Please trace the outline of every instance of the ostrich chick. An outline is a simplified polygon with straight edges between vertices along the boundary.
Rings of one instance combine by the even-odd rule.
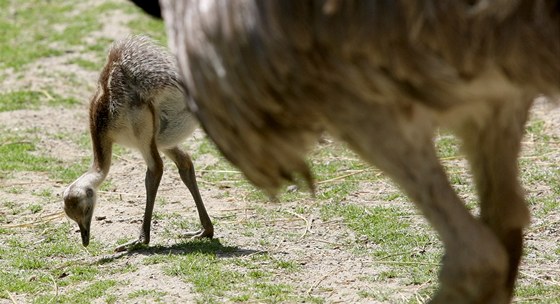
[[[188,154],[179,149],[177,145],[187,138],[193,131],[198,123],[187,108],[183,89],[177,70],[174,59],[166,49],[144,36],[133,36],[114,43],[110,49],[106,63],[100,75],[96,92],[90,103],[89,119],[93,150],[93,163],[90,169],[67,188],[63,194],[65,214],[78,223],[83,246],[89,245],[92,215],[96,204],[97,190],[106,177],[110,168],[113,142],[139,150],[147,165],[145,180],[146,194],[146,206],[139,238],[117,247],[115,251],[122,251],[132,245],[141,243],[148,244],[150,240],[151,219],[156,195],[163,171],[163,165],[159,150],[168,156],[177,166],[182,180],[193,196],[202,226],[201,230],[184,234],[195,237],[213,237],[213,226],[206,211],[197,186],[193,164]]]

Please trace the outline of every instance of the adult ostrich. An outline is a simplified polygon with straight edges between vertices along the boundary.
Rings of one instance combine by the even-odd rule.
[[[249,181],[271,192],[298,173],[309,180],[311,175],[304,161],[305,153],[323,130],[344,141],[365,160],[375,165],[389,175],[415,203],[440,236],[446,251],[440,275],[440,286],[431,303],[506,303],[511,300],[522,252],[522,230],[529,222],[529,213],[518,178],[517,160],[524,126],[533,98],[539,94],[556,95],[560,88],[560,6],[558,0],[378,0],[364,1],[342,0],[213,0],[161,0],[161,10],[171,45],[190,95],[187,102],[208,134],[228,159],[242,170]],[[448,128],[458,135],[471,166],[480,201],[481,218],[472,216],[452,188],[434,151],[433,134],[437,127]],[[156,2],[135,0],[140,3]]]

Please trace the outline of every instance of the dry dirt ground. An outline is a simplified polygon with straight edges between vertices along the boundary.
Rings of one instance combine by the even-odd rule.
[[[215,237],[243,250],[246,256],[264,251],[281,259],[297,261],[302,270],[277,277],[277,281],[294,283],[307,293],[320,296],[328,303],[370,302],[357,294],[364,290],[381,290],[391,294],[389,302],[399,302],[403,299],[408,299],[424,286],[415,285],[403,286],[390,278],[381,282],[363,279],[377,276],[387,269],[386,265],[376,263],[371,256],[344,251],[337,244],[356,241],[357,236],[339,220],[322,221],[319,214],[307,214],[304,220],[290,212],[298,204],[313,206],[314,200],[310,198],[298,203],[280,204],[263,201],[259,205],[245,199],[254,190],[232,188],[225,183],[205,181],[205,168],[224,160],[215,156],[202,154],[194,159],[201,194],[210,215],[217,223]],[[16,134],[19,130],[35,128],[41,140],[37,150],[69,164],[80,162],[82,158],[91,156],[90,149],[55,134],[68,134],[77,137],[88,136],[87,102],[92,93],[98,72],[83,70],[79,66],[68,64],[66,58],[55,57],[39,61],[22,73],[5,79],[4,86],[32,88],[48,86],[54,91],[73,95],[82,102],[78,107],[45,107],[35,110],[23,110],[0,113],[0,126]],[[99,193],[99,202],[91,229],[93,237],[105,247],[115,246],[117,240],[136,237],[140,224],[144,203],[144,162],[137,153],[125,151],[114,157],[106,188]],[[117,294],[128,294],[140,289],[157,289],[165,292],[164,302],[186,303],[194,301],[191,285],[176,277],[168,276],[156,265],[145,265],[140,261],[145,257],[142,252],[109,255],[112,263],[137,265],[137,270],[116,275],[118,280],[129,280],[129,285],[119,287]],[[40,215],[27,214],[17,218],[9,218],[9,224],[29,223],[54,213],[52,223],[68,221],[61,213],[61,194],[67,185],[51,179],[45,174],[25,172],[1,181],[0,197],[16,201],[23,206],[37,204],[37,197],[30,194],[45,189],[51,189],[57,199],[41,202],[43,209]],[[197,223],[196,211],[189,193],[180,180],[172,163],[165,159],[165,170],[158,195],[166,202],[156,201],[156,213],[179,213]],[[151,244],[170,248],[180,240],[163,231],[169,228],[171,219],[164,217],[153,222]],[[109,38],[125,37],[129,30],[122,25],[127,16],[112,18],[108,16],[106,29],[97,35]],[[396,191],[392,185],[386,184],[384,189],[373,189],[366,183],[348,201],[357,204],[371,205],[370,199],[380,190]],[[560,111],[540,104],[534,112],[548,123],[550,130],[560,131]],[[257,221],[265,227],[251,235],[240,234],[239,224]],[[194,150],[204,139],[204,133],[198,130],[184,145],[186,150]],[[58,71],[72,71],[75,78],[71,84],[60,79],[38,76],[52,74]],[[276,220],[269,220],[263,217],[262,208],[273,211],[286,210],[286,217]],[[302,234],[302,238],[283,238],[282,230]],[[529,245],[547,246],[538,242],[539,235],[531,235]],[[23,189],[16,194],[4,190],[13,185]],[[31,299],[15,295],[15,302],[25,302]],[[560,281],[560,273],[552,271],[553,280]],[[79,243],[79,232],[74,232],[70,237]],[[231,173],[228,178],[235,179],[242,178],[240,174]],[[76,82],[83,84],[79,90],[72,86]],[[83,260],[93,259],[84,251]],[[558,231],[551,240],[559,241]],[[423,221],[418,214],[414,220]],[[555,215],[557,224],[560,210]],[[402,208],[412,208],[408,203]]]
[[[308,235],[297,242],[281,239],[282,233],[270,233],[271,230],[305,231],[306,223],[295,216],[284,220],[270,221],[257,214],[256,208],[293,210],[294,205],[263,202],[258,206],[244,200],[246,191],[223,187],[218,184],[204,182],[204,168],[213,163],[225,160],[205,155],[194,160],[195,168],[200,168],[198,176],[200,191],[208,211],[213,219],[223,219],[216,227],[215,238],[226,240],[228,244],[246,250],[248,254],[266,252],[281,259],[297,261],[304,269],[287,277],[277,278],[281,282],[300,282],[310,294],[320,287],[322,295],[327,302],[356,302],[362,299],[358,294],[359,290],[376,288],[372,283],[362,279],[367,276],[374,276],[387,269],[382,265],[376,265],[368,256],[357,256],[339,248],[337,244],[351,241],[354,237],[349,229],[343,226],[340,221],[321,222],[317,213],[309,218],[314,221]],[[114,159],[108,181],[111,185],[109,190],[101,191],[98,205],[91,229],[93,237],[105,247],[115,247],[116,240],[136,237],[139,229],[143,212],[145,190],[143,184],[145,165],[138,153],[126,153]],[[178,278],[165,275],[158,265],[142,265],[143,254],[117,254],[103,258],[121,257],[112,262],[117,265],[130,264],[139,266],[137,270],[111,278],[118,280],[129,280],[130,284],[117,293],[128,294],[140,289],[156,289],[167,293],[163,300],[167,302],[185,303],[193,300],[189,285]],[[0,113],[0,121],[14,132],[19,128],[36,128],[43,131],[38,136],[45,136],[50,132],[87,133],[87,120],[85,106],[74,109],[56,108]],[[67,185],[49,179],[46,175],[26,172],[17,175],[12,179],[3,182],[2,189],[17,185],[22,190],[18,195],[0,190],[0,196],[18,202],[22,208],[37,203],[37,197],[30,194],[50,188],[56,195],[56,200],[43,203],[43,211],[37,216],[30,215],[10,219],[10,224],[26,223],[41,219],[43,215],[58,214],[52,223],[68,221],[61,213],[61,194]],[[156,213],[179,213],[191,218],[196,224],[197,215],[190,195],[180,180],[169,160],[165,160],[166,169],[157,195],[169,201],[163,206],[156,201]],[[91,152],[62,139],[57,141],[49,139],[41,142],[38,150],[50,153],[54,157],[69,163],[77,161]],[[168,219],[153,221],[151,245],[171,246],[179,242],[180,238],[164,238],[162,232],[169,224]],[[257,235],[247,236],[241,234],[237,225],[253,220],[265,224],[268,228]],[[187,149],[196,145],[205,136],[199,129],[186,144]],[[416,291],[417,286],[410,290],[402,286],[391,286],[395,291],[402,292],[405,298]],[[364,189],[354,198],[353,203],[364,200],[370,190]],[[71,236],[76,242],[80,242],[78,230]],[[85,260],[93,260],[84,252]],[[312,199],[302,204],[313,204]],[[28,234],[28,238],[34,238],[34,234]],[[226,220],[235,217],[235,222]],[[242,178],[239,174],[233,178]],[[277,245],[260,245],[262,243]]]
[[[250,254],[265,252],[280,259],[296,261],[303,269],[286,277],[278,277],[279,282],[299,282],[305,292],[313,295],[315,289],[320,289],[322,297],[329,303],[343,302],[347,303],[363,301],[358,292],[365,289],[390,289],[406,298],[415,293],[421,286],[391,286],[389,281],[378,287],[363,278],[373,277],[388,269],[383,265],[377,264],[365,255],[355,255],[339,248],[337,244],[354,242],[355,235],[339,221],[321,222],[319,214],[311,214],[308,220],[314,221],[308,234],[296,242],[282,238],[283,233],[272,232],[284,230],[304,234],[306,227],[305,221],[289,214],[286,220],[267,220],[255,209],[263,208],[273,210],[293,210],[294,204],[279,204],[264,201],[258,206],[243,199],[248,195],[246,190],[224,187],[219,184],[204,182],[204,168],[216,162],[225,160],[209,155],[203,155],[193,160],[198,172],[199,187],[208,212],[213,219],[222,219],[216,227],[215,238],[226,240],[228,245],[240,248]],[[100,191],[99,199],[91,229],[93,237],[105,247],[114,247],[117,240],[135,238],[140,227],[144,204],[144,162],[138,154],[133,152],[123,152],[122,156],[114,158],[107,182],[111,185],[108,190]],[[176,277],[165,275],[158,265],[143,265],[142,260],[146,256],[134,253],[109,255],[103,258],[116,258],[113,265],[132,264],[138,266],[138,270],[110,278],[117,280],[127,280],[131,283],[116,293],[129,294],[137,290],[156,289],[167,293],[163,299],[167,303],[186,303],[194,300],[188,284]],[[67,185],[49,179],[47,175],[25,172],[3,182],[0,196],[18,202],[22,208],[37,203],[37,197],[30,194],[50,188],[56,195],[55,201],[43,202],[43,209],[40,215],[25,215],[20,218],[11,218],[9,224],[14,225],[41,220],[41,216],[56,214],[52,223],[67,221],[72,222],[61,214],[61,195]],[[37,135],[48,137],[48,133],[87,133],[87,113],[85,106],[74,109],[50,108],[0,113],[0,121],[15,133],[20,128],[36,128],[42,132]],[[158,194],[168,202],[163,206],[156,201],[156,213],[180,213],[196,222],[197,216],[192,199],[169,160],[165,159],[165,170]],[[41,141],[38,150],[49,153],[54,157],[70,164],[92,153],[63,139],[56,141],[50,139]],[[169,219],[153,221],[151,245],[171,246],[179,242],[180,238],[164,238],[162,231],[170,226]],[[236,226],[249,221],[255,221],[267,226],[258,235],[244,236]],[[199,129],[184,146],[187,150],[202,140],[205,135]],[[370,190],[362,189],[359,194],[352,198],[352,203],[365,203]],[[15,185],[22,189],[19,194],[8,193],[3,190]],[[78,230],[70,237],[80,243]],[[84,252],[84,259],[88,261],[95,260]],[[301,203],[312,205],[314,201],[310,199]],[[233,178],[242,178],[237,173]],[[31,299],[22,298],[23,303]],[[237,219],[231,222],[228,218]],[[396,294],[393,299],[400,298]]]
[[[215,238],[226,240],[228,244],[245,250],[247,255],[265,252],[283,259],[294,260],[302,266],[303,270],[285,277],[279,277],[277,281],[298,282],[304,292],[313,295],[320,288],[322,296],[328,303],[361,301],[357,290],[376,289],[371,283],[362,279],[366,276],[374,276],[385,269],[383,265],[375,265],[366,255],[357,256],[339,248],[337,244],[353,239],[352,232],[338,221],[321,223],[319,214],[310,215],[313,225],[307,235],[296,242],[278,238],[283,234],[269,234],[273,230],[285,230],[298,233],[307,231],[305,221],[289,213],[286,220],[268,220],[257,214],[256,209],[263,208],[273,210],[292,210],[294,205],[263,202],[259,207],[246,201],[247,190],[237,189],[212,182],[205,182],[203,169],[223,159],[210,155],[202,155],[193,160],[198,173],[199,188],[209,214],[215,221],[221,219],[216,226]],[[9,132],[16,134],[22,130],[35,129],[40,140],[36,152],[69,164],[78,163],[85,157],[90,157],[91,150],[56,134],[66,134],[75,137],[88,137],[88,102],[94,91],[98,71],[89,71],[68,63],[68,59],[80,55],[72,52],[63,56],[40,59],[20,73],[8,74],[3,83],[3,89],[41,90],[46,87],[56,93],[62,91],[64,96],[72,96],[81,101],[81,105],[72,107],[42,107],[36,110],[20,110],[0,113],[0,125]],[[99,192],[99,199],[91,229],[93,238],[105,247],[114,247],[117,240],[136,238],[140,226],[144,204],[144,178],[145,166],[139,154],[132,151],[125,151],[115,158],[107,181],[110,185],[106,190]],[[4,200],[16,201],[22,209],[37,203],[43,205],[40,214],[25,213],[8,219],[5,224],[25,231],[27,223],[41,222],[46,219],[55,224],[67,221],[75,224],[61,214],[62,194],[67,184],[49,178],[46,173],[20,172],[1,182],[0,197]],[[127,280],[131,283],[114,293],[126,295],[138,290],[155,289],[166,293],[162,300],[168,303],[186,303],[195,301],[190,285],[177,277],[165,275],[158,265],[143,265],[141,261],[145,256],[140,253],[111,255],[103,258],[114,259],[113,265],[129,264],[138,266],[138,270],[111,277],[117,280]],[[166,214],[176,212],[191,218],[193,223],[197,222],[196,210],[189,193],[180,180],[172,163],[164,158],[165,170],[158,195],[168,202],[163,206],[157,201],[155,211]],[[104,38],[115,39],[124,37],[131,32],[125,25],[129,17],[116,11],[115,16],[104,16],[105,29],[86,39]],[[162,231],[170,225],[167,219],[153,221],[151,245],[171,246],[181,240],[177,238],[164,238]],[[239,223],[257,221],[267,226],[265,231],[249,236],[242,235],[237,227]],[[186,150],[193,150],[206,136],[198,129],[184,145]],[[44,190],[52,191],[57,199],[49,201],[39,201],[33,194]],[[30,302],[34,299],[21,295],[11,295],[16,303]],[[395,291],[403,293],[403,297],[414,293],[416,287],[412,290],[394,285]],[[73,80],[49,76],[58,74],[73,75]],[[99,259],[90,257],[84,249],[84,262]],[[77,229],[70,237],[80,243]],[[34,239],[36,235],[22,233],[25,238]],[[239,179],[241,175],[233,173],[230,178]],[[313,200],[309,199],[301,204],[314,204]],[[18,187],[17,193],[7,190],[13,187]],[[388,290],[389,284],[380,289]],[[57,292],[64,294],[64,287]],[[1,302],[12,302],[5,298]],[[370,192],[365,188],[362,193]],[[272,246],[259,244],[277,244]],[[229,217],[237,220],[228,221]]]

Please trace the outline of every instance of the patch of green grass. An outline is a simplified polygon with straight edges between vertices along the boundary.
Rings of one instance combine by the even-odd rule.
[[[276,260],[275,263],[276,267],[278,268],[287,270],[292,271],[296,271],[300,269],[299,265],[296,262],[287,260]]]
[[[167,46],[167,37],[165,34],[165,28],[164,24],[161,20],[157,20],[147,16],[138,18],[137,18],[130,21],[127,25],[132,29],[133,33],[147,35],[159,42],[162,46]]]
[[[544,159],[548,159],[547,155],[555,145],[553,144],[558,142],[559,137],[552,133],[547,131],[548,126],[543,120],[539,119],[533,119],[528,122],[526,126],[526,130],[525,139],[530,141],[534,144],[531,149],[534,156],[538,156]]]
[[[128,294],[128,298],[130,299],[143,298],[150,298],[154,300],[155,302],[159,302],[163,300],[161,298],[167,294],[166,292],[158,291],[160,290],[148,289],[142,289]]]
[[[80,252],[80,249],[77,244],[70,240],[67,235],[69,230],[71,229],[70,224],[66,223],[65,224],[56,226],[38,226],[37,229],[42,228],[35,238],[37,239],[29,239],[24,241],[15,235],[8,239],[8,244],[14,248],[23,249],[32,249],[32,251],[25,255],[8,252],[7,254],[15,259],[16,264],[27,265],[29,264],[23,260],[20,264],[17,260],[19,257],[32,260],[55,257],[55,256],[76,254]]]
[[[53,192],[52,189],[48,188],[45,188],[38,191],[34,191],[33,194],[39,196],[46,198],[51,198],[53,196]]]
[[[190,231],[194,231],[198,229],[200,225],[198,219],[193,218],[189,217],[185,217],[184,215],[177,213],[164,213],[166,212],[158,213],[158,220],[166,220],[170,221],[171,225],[165,228],[164,233],[165,236],[171,238],[175,238],[182,233]]]
[[[401,208],[375,207],[367,208],[351,204],[327,204],[322,209],[322,215],[327,219],[337,216],[342,216],[349,227],[353,229],[358,234],[366,237],[372,242],[376,244],[383,244],[391,242],[408,242],[407,237],[413,235],[413,231],[410,228],[410,222],[403,220],[411,214]],[[389,251],[381,251],[382,255],[392,253]]]
[[[161,264],[166,262],[170,259],[167,256],[163,255],[151,255],[153,256],[149,256],[142,260],[142,263],[145,265],[150,265]]]
[[[278,269],[293,271],[297,267],[290,261],[275,261],[267,254],[256,255],[246,258],[223,258],[219,256],[235,253],[236,248],[222,246],[218,241],[200,241],[194,241],[184,245],[176,245],[177,249],[188,246],[189,254],[166,256],[166,258],[151,256],[143,261],[149,264],[158,264],[163,263],[164,270],[167,275],[179,277],[193,285],[194,290],[197,294],[197,301],[203,303],[219,303],[227,299],[234,301],[279,302],[286,301],[297,301],[293,294],[293,287],[289,285],[273,282],[272,271],[263,269],[261,265],[272,265]],[[157,248],[149,248],[148,251],[157,251]]]
[[[12,200],[8,200],[2,201],[2,209],[9,212],[5,212],[8,214],[12,215],[16,215],[22,212],[23,212],[24,208],[19,204]]]
[[[67,274],[55,284],[59,286],[65,286],[72,282],[82,282],[96,279],[97,269],[77,264],[57,263],[62,258],[67,259],[81,252],[80,245],[68,238],[69,225],[65,224],[56,226],[43,224],[34,228],[33,237],[22,237],[17,232],[3,237],[8,247],[0,251],[1,256],[0,263],[0,290],[12,293],[41,294],[38,298],[38,302],[53,297],[50,293],[55,279],[62,277],[63,272]],[[0,295],[1,298],[8,295]]]
[[[66,184],[71,182],[75,180],[84,173],[86,172],[90,162],[88,158],[84,158],[81,162],[74,163],[67,165],[65,165],[56,161],[54,166],[53,170],[49,171],[49,175],[55,180],[59,180]],[[100,189],[104,189],[103,187]]]
[[[558,299],[560,299],[560,290],[556,284],[547,284],[543,282],[534,282],[529,285],[525,285],[517,286],[515,293],[516,298],[518,303],[558,303]]]
[[[133,272],[138,271],[139,267],[137,264],[129,263],[128,263],[123,267],[111,269],[107,272],[110,274],[116,274],[121,273],[119,274],[125,273],[129,273]]]
[[[258,297],[265,299],[271,302],[283,302],[288,300],[293,288],[292,286],[286,284],[276,283],[269,283],[263,282],[265,283],[259,283],[255,284],[255,287]]]
[[[12,111],[22,109],[36,109],[40,104],[42,100],[46,100],[46,96],[42,92],[32,91],[12,91],[14,92],[0,93],[0,112]]]
[[[449,158],[454,158],[459,156],[459,143],[458,139],[454,136],[449,134],[444,133],[437,137],[435,141],[436,149],[439,157],[444,159]]]
[[[543,120],[533,119],[527,125],[527,129],[526,140],[530,142],[529,148],[525,149],[519,161],[522,181],[523,186],[527,189],[530,194],[527,198],[528,203],[534,211],[534,216],[539,217],[546,218],[560,208],[560,181],[560,164],[558,161],[558,143],[560,139],[558,136],[546,132],[548,127]]]
[[[545,134],[546,125],[544,121],[539,119],[533,119],[528,122],[526,128],[526,133],[530,135],[542,137],[545,136],[549,136]]]
[[[312,152],[308,163],[314,176],[315,182],[317,199],[321,201],[338,202],[342,201],[350,194],[355,192],[359,185],[359,182],[365,180],[372,182],[379,180],[379,176],[378,171],[371,167],[356,156],[357,155],[343,145],[335,142],[320,145]],[[291,186],[288,190],[282,189],[278,195],[278,199],[282,202],[293,202],[305,200],[311,200],[309,190],[304,180],[296,176],[295,181],[295,187]],[[246,182],[238,182],[234,186],[244,188],[248,193],[246,197],[249,201],[257,202],[268,201],[269,199],[267,195]],[[208,153],[212,153],[213,149],[209,149]]]
[[[373,249],[367,250],[381,263],[388,262],[393,271],[385,273],[401,278],[409,284],[422,284],[430,280],[435,280],[437,269],[442,252],[442,248],[437,239],[435,233],[431,232],[428,226],[422,223],[413,224],[411,218],[415,216],[410,209],[399,207],[383,207],[379,206],[369,207],[364,207],[352,204],[336,204],[332,203],[324,205],[321,209],[322,216],[327,220],[334,217],[342,217],[345,224],[357,234],[359,240],[370,244]],[[419,263],[414,267],[409,267],[408,263]],[[418,230],[419,225],[424,227]]]
[[[79,138],[74,141],[82,148],[87,150],[91,150],[92,149],[92,145],[91,136],[89,130],[87,131],[89,132],[84,132],[79,134]]]
[[[74,98],[60,96],[51,92],[43,91],[36,91],[23,90],[19,91],[15,91],[0,93],[0,112],[13,111],[23,109],[36,109],[41,105],[57,106],[55,105],[68,106],[80,103]]]
[[[101,56],[111,41],[105,38],[93,39],[89,42],[84,41],[83,37],[88,37],[95,31],[100,31],[103,27],[103,22],[101,16],[105,16],[125,10],[130,10],[133,5],[122,2],[105,2],[98,4],[80,5],[79,0],[67,1],[23,3],[15,1],[4,1],[0,14],[0,58],[4,59],[0,62],[0,69],[13,68],[17,71],[27,64],[41,58],[63,55],[67,51],[85,47],[88,51],[94,49]],[[136,14],[134,20],[139,30],[151,30],[156,33],[162,28],[162,22],[158,23],[141,14]],[[160,35],[165,35],[163,30]]]
[[[362,290],[358,292],[358,294],[361,298],[368,299],[375,299],[376,301],[387,302],[391,300],[391,294],[395,291],[389,290]]]
[[[217,259],[215,254],[206,254],[197,252],[180,258],[172,265],[166,268],[166,274],[174,276],[179,276],[186,279],[193,284],[196,292],[208,293],[218,297],[224,296],[226,291],[230,290],[233,285],[243,277],[240,273],[233,271],[227,271],[222,267]]]
[[[133,5],[126,6],[123,10],[138,17],[131,20],[126,25],[131,29],[134,34],[142,34],[147,35],[158,41],[160,41],[163,45],[167,45],[167,38],[165,30],[165,26],[162,21],[151,17],[146,14],[139,8]]]
[[[406,198],[403,193],[399,191],[394,191],[396,192],[389,192],[385,194],[382,194],[382,200],[388,202],[396,201],[396,200],[400,199],[404,199]]]
[[[77,99],[73,97],[63,97],[56,94],[51,94],[52,96],[51,97],[48,101],[48,105],[51,106],[72,106],[81,104],[81,102]]]
[[[72,181],[84,172],[86,159],[82,160],[82,163],[74,163],[69,165],[56,159],[42,155],[37,149],[36,143],[39,141],[33,134],[34,130],[27,133],[24,132],[20,135],[11,135],[7,132],[0,133],[0,173],[6,175],[18,171],[47,172],[54,179],[59,179],[66,183]]]
[[[42,268],[46,265],[44,260],[39,258],[40,257],[25,255],[21,255],[11,260],[11,266],[17,269],[25,270],[38,269]]]
[[[29,206],[29,210],[34,214],[38,213],[43,210],[43,209],[42,205],[37,204],[33,204]]]
[[[4,268],[3,271],[0,271],[0,298],[9,299],[7,292],[14,293],[36,294],[40,292],[46,292],[48,289],[47,285],[40,283],[45,280],[42,276],[39,281],[37,277],[26,271],[17,271],[13,270],[7,271]]]
[[[51,44],[51,39],[55,36],[62,38],[67,30],[63,23],[69,21],[68,15],[70,14],[74,6],[65,1],[53,3],[41,2],[25,5],[14,5],[14,1],[7,1],[6,9],[0,10],[0,45],[4,46],[0,50],[0,57],[3,58],[0,68],[12,68],[19,69],[26,64],[40,58],[44,57],[61,55],[63,50]],[[80,40],[76,36],[67,39],[71,39]],[[64,29],[59,31],[59,27]]]
[[[114,280],[97,280],[91,283],[87,283],[85,287],[57,296],[48,294],[40,296],[35,299],[35,303],[52,303],[53,299],[56,299],[56,302],[65,303],[74,303],[87,304],[96,299],[105,298],[105,303],[113,303],[116,301],[116,297],[109,292],[110,288],[115,286],[119,283]]]
[[[44,64],[39,60],[71,54],[68,64],[74,64],[85,70],[99,70],[104,60],[109,45],[113,42],[111,38],[100,36],[93,39],[84,39],[84,37],[94,37],[92,33],[101,31],[105,25],[104,18],[120,19],[120,14],[128,14],[131,18],[127,19],[125,26],[129,25],[134,33],[145,33],[166,44],[164,26],[162,21],[157,21],[140,12],[132,3],[122,2],[107,2],[84,4],[75,0],[53,2],[21,3],[12,0],[2,2],[0,13],[0,70],[6,73],[0,73],[0,81],[6,78],[9,73],[19,73],[24,71],[34,63]],[[0,97],[0,111],[10,111],[20,109],[37,109],[40,105],[57,106],[66,106],[80,104],[80,101],[68,96],[56,96],[50,92],[20,91],[22,92],[1,92]],[[52,72],[39,76],[59,79],[67,84],[77,87],[83,86],[78,77],[69,72]],[[83,56],[73,56],[73,54],[83,54],[87,52],[87,59]]]
[[[107,38],[101,37],[94,43],[86,46],[86,50],[94,53],[99,54],[100,57],[103,58],[102,62],[104,62],[106,54],[108,51],[110,46],[114,41],[114,40]]]
[[[65,285],[70,285],[71,283],[75,283],[85,281],[90,281],[95,279],[99,273],[99,269],[94,265],[72,265],[66,269],[68,277],[64,279]]]
[[[13,186],[6,189],[4,190],[7,192],[13,194],[19,194],[23,193],[24,189],[25,188],[17,186]]]
[[[369,168],[369,166],[361,160],[352,152],[343,145],[336,143],[322,144],[312,153],[311,160],[311,168],[315,176],[319,183],[318,190],[318,199],[333,202],[338,202],[343,201],[346,197],[357,189],[358,185],[358,178],[376,180],[378,179],[372,175],[374,170]]]

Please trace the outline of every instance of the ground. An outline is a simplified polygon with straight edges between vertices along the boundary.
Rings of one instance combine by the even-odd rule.
[[[0,1],[0,59],[0,147],[0,303],[57,302],[88,303],[295,302],[340,303],[424,303],[437,287],[437,273],[442,252],[439,240],[409,200],[380,172],[364,163],[345,147],[326,136],[309,157],[317,179],[317,197],[294,185],[288,185],[276,203],[246,182],[241,174],[225,161],[200,129],[181,146],[192,155],[202,197],[215,226],[215,240],[193,240],[182,238],[179,233],[198,228],[198,219],[192,198],[168,158],[156,203],[151,243],[123,253],[112,252],[115,246],[138,236],[145,200],[144,178],[145,166],[139,154],[123,148],[116,148],[110,174],[101,189],[92,227],[92,242],[88,248],[81,247],[77,226],[62,213],[62,193],[69,183],[86,171],[91,161],[87,110],[107,48],[112,41],[132,33],[147,33],[165,44],[163,26],[140,12],[129,3],[115,0],[75,1],[31,5],[9,0]],[[515,303],[560,303],[560,170],[560,110],[542,97],[535,107],[528,127],[521,161],[522,177],[534,218],[525,235],[527,248],[523,260]],[[454,186],[475,214],[476,198],[466,164],[458,150],[455,138],[442,131],[437,138],[438,149]]]

